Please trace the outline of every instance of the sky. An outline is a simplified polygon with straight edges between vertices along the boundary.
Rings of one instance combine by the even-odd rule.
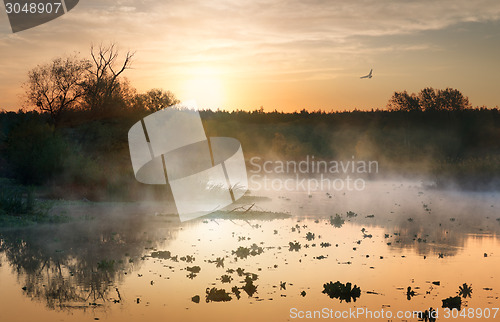
[[[123,74],[140,94],[155,87],[170,90],[181,100],[195,100],[200,108],[253,110],[262,107],[266,110],[294,111],[302,109],[343,110],[384,108],[394,91],[417,92],[425,87],[443,88],[450,87],[459,89],[469,98],[472,105],[494,107],[500,104],[499,82],[500,66],[500,2],[496,0],[424,0],[420,1],[404,0],[312,0],[308,1],[290,0],[263,1],[259,0],[192,0],[153,1],[147,0],[82,0],[75,8],[59,18],[34,28],[13,34],[4,7],[0,3],[0,109],[17,110],[24,105],[22,84],[26,81],[28,71],[55,58],[75,53],[89,59],[91,45],[116,43],[123,55],[129,50],[135,52],[132,68]],[[372,69],[373,79],[359,79]]]

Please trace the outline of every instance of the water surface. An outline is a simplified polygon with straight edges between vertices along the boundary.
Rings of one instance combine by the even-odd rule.
[[[496,193],[469,193],[424,189],[420,183],[380,182],[369,184],[364,192],[282,192],[256,191],[232,207],[238,210],[182,223],[162,206],[140,207],[130,204],[83,204],[62,206],[56,211],[71,212],[75,219],[69,223],[17,229],[2,229],[0,249],[0,321],[7,321],[193,321],[282,321],[295,320],[290,312],[332,310],[400,310],[423,311],[431,307],[442,311],[442,300],[457,295],[464,282],[473,289],[470,297],[462,298],[462,308],[498,308],[500,284],[496,275],[499,265],[500,196]],[[348,301],[330,297],[323,292],[325,282],[351,283],[361,289],[360,296]],[[408,286],[415,294],[408,297]]]

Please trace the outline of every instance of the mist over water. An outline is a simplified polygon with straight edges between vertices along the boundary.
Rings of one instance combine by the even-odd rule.
[[[27,228],[2,229],[0,238],[2,291],[0,307],[7,321],[36,319],[38,321],[99,319],[109,321],[180,319],[213,321],[243,315],[247,321],[272,317],[277,321],[289,320],[291,307],[306,310],[365,308],[372,310],[386,309],[423,311],[432,307],[441,309],[441,300],[457,294],[459,286],[465,283],[473,287],[472,298],[463,299],[468,307],[494,307],[500,286],[494,278],[499,262],[497,253],[498,245],[500,195],[496,192],[468,192],[430,188],[420,181],[367,181],[363,191],[294,191],[252,190],[235,204],[206,218],[180,223],[172,207],[166,208],[164,203],[67,203],[52,209],[73,216],[76,222]],[[336,281],[351,282],[361,287],[360,297],[354,302],[340,302],[322,294],[323,284]],[[213,289],[227,293],[226,302],[217,303]],[[417,293],[408,301],[406,294],[408,285]],[[192,302],[199,295],[200,303]]]

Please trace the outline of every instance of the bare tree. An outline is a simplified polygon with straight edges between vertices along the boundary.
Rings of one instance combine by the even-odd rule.
[[[113,98],[119,91],[119,82],[118,78],[125,70],[129,69],[131,64],[134,53],[129,51],[125,55],[123,61],[119,63],[119,51],[114,43],[107,46],[100,45],[97,49],[92,44],[91,49],[92,66],[89,70],[89,74],[85,83],[86,95],[86,99],[89,109],[96,111],[102,110],[108,107]]]
[[[57,124],[63,112],[76,106],[80,101],[84,94],[84,89],[82,86],[84,82],[86,73],[90,66],[90,62],[84,59],[80,59],[75,56],[64,58],[56,58],[50,63],[44,65],[40,65],[28,72],[28,80],[24,85],[28,103],[35,106],[39,111],[50,113],[53,123]]]

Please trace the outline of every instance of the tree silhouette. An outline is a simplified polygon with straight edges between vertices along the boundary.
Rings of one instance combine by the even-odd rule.
[[[65,58],[56,58],[50,63],[44,65],[40,65],[28,72],[28,80],[24,85],[28,103],[35,106],[37,110],[49,113],[53,122],[57,124],[63,112],[76,106],[84,94],[84,90],[82,86],[86,73],[90,67],[90,61],[73,56]]]
[[[177,104],[180,102],[171,91],[165,91],[161,89],[152,89],[147,92],[143,94],[138,95],[140,102],[146,110],[153,112],[160,110],[169,106]]]
[[[418,95],[414,93],[408,95],[407,91],[399,92],[395,92],[387,104],[388,109],[392,111],[424,111],[428,112],[437,111],[459,111],[472,108],[469,102],[468,97],[464,96],[458,89],[449,88],[436,90],[431,87],[423,88]]]
[[[105,110],[110,108],[114,99],[120,94],[120,83],[118,78],[124,71],[130,67],[134,53],[129,51],[125,53],[125,57],[121,63],[118,63],[119,57],[119,52],[116,45],[113,43],[107,46],[101,45],[97,48],[91,45],[91,52],[92,64],[84,84],[85,90],[85,97],[88,109],[101,113]]]
[[[421,107],[422,110],[427,111],[436,111],[440,109],[440,107],[438,104],[436,91],[431,87],[427,87],[427,88],[422,89],[418,95],[419,103]]]
[[[467,109],[471,107],[468,98],[463,95],[459,90],[451,88],[447,88],[444,90],[438,90],[437,99],[437,103],[442,110],[455,111]]]
[[[414,94],[408,94],[406,90],[402,92],[395,92],[391,98],[388,103],[389,110],[396,111],[422,111],[420,106],[418,97]]]

